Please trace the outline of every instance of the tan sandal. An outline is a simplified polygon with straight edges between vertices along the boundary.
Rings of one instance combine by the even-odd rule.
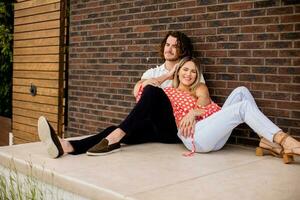
[[[291,162],[294,161],[294,157],[292,156],[300,156],[300,142],[295,139],[286,133],[282,132],[277,134],[279,135],[275,136],[277,137],[278,141],[275,142],[279,143],[282,146],[284,150],[283,153],[283,161],[286,165],[287,164]]]
[[[256,148],[256,156],[273,155],[275,157],[283,158],[283,149],[279,144],[273,143],[269,141],[264,138],[261,138],[259,145],[260,146]]]

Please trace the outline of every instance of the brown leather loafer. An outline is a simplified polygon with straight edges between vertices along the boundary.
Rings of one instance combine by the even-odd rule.
[[[108,140],[104,138],[97,144],[91,148],[86,152],[87,155],[92,156],[106,155],[120,150],[121,144],[120,146],[120,142],[109,145],[108,146],[109,141]]]
[[[53,128],[44,116],[40,116],[38,120],[38,134],[41,141],[46,145],[48,153],[49,154],[51,158],[57,158],[64,154],[64,152],[58,137]]]

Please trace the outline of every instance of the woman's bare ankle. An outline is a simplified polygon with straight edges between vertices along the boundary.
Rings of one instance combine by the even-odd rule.
[[[275,134],[274,133],[273,141],[278,144],[280,144],[282,141],[285,136],[286,138],[286,135],[289,135],[281,130],[279,131]]]

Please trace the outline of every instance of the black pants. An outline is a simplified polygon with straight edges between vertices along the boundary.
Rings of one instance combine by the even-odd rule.
[[[98,143],[104,138],[108,136],[111,132],[118,128],[122,129],[126,134],[121,141],[122,143],[131,144],[137,144],[149,142],[174,143],[178,143],[181,141],[177,136],[177,129],[175,119],[173,113],[172,107],[170,101],[162,89],[157,87],[151,86],[150,85],[145,87],[142,95],[140,100],[129,114],[125,119],[119,126],[111,126],[107,128],[101,132],[95,135],[79,140],[74,140],[70,142],[74,149],[74,152],[71,154],[79,154],[84,153],[90,148]]]

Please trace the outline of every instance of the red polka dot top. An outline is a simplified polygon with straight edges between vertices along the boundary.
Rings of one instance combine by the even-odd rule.
[[[205,109],[205,113],[201,116],[199,116],[195,119],[198,121],[208,117],[214,113],[220,110],[220,108],[216,103],[212,102],[208,105],[207,106],[203,106],[197,105],[197,99],[189,93],[184,91],[181,91],[175,88],[169,87],[167,87],[163,89],[166,94],[170,100],[170,101],[172,105],[173,111],[176,121],[176,122],[178,126],[180,122],[185,115],[189,113],[190,110],[197,109]],[[138,101],[140,98],[143,91],[143,87],[141,86],[138,93],[136,100]]]

